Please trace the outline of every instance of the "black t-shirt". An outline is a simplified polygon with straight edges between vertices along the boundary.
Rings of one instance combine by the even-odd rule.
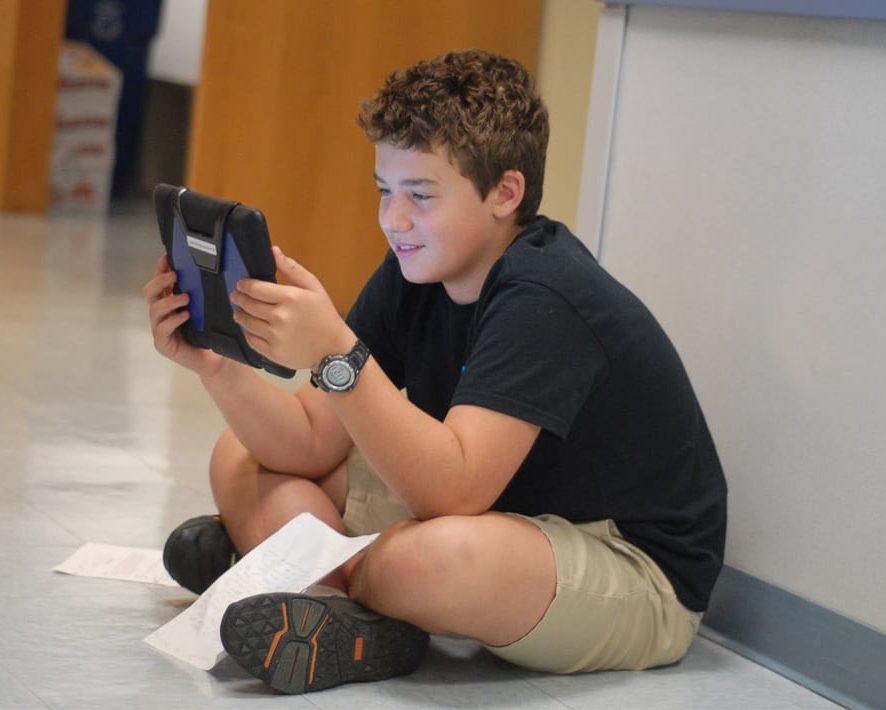
[[[722,564],[726,524],[726,485],[715,448],[686,372],[671,342],[646,307],[601,267],[584,245],[561,224],[539,216],[517,237],[491,269],[476,303],[462,306],[451,301],[441,284],[412,284],[403,279],[396,257],[389,252],[348,315],[348,322],[396,386],[405,388],[411,402],[441,421],[452,405],[479,405],[539,425],[542,430],[531,451],[492,509],[529,515],[554,514],[578,523],[613,518],[624,537],[656,561],[673,585],[680,601],[690,610],[703,611]]]

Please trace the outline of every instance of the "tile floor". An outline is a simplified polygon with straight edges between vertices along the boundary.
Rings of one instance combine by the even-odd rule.
[[[300,697],[274,695],[226,660],[208,674],[156,652],[141,641],[147,634],[176,615],[193,597],[187,592],[130,583],[71,577],[50,570],[86,541],[159,548],[169,530],[184,518],[213,509],[206,479],[207,454],[223,423],[195,378],[166,362],[153,351],[140,291],[160,251],[155,224],[147,202],[115,208],[110,220],[0,215],[0,403],[0,708],[324,708],[477,708],[831,708],[831,704],[810,692],[700,637],[685,660],[675,667],[640,673],[627,672],[558,677],[525,672],[498,661],[470,642],[436,637],[424,666],[413,676],[377,684],[349,686]]]

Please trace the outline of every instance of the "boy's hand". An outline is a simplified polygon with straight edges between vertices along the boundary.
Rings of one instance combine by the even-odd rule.
[[[142,290],[148,304],[150,323],[156,350],[164,356],[202,376],[211,376],[220,371],[224,364],[224,359],[212,351],[192,346],[184,338],[178,328],[189,319],[190,315],[187,305],[190,297],[185,293],[179,294],[172,293],[177,276],[174,270],[170,268],[166,255],[162,255],[158,261],[154,273]]]
[[[234,318],[241,326],[251,347],[274,362],[293,369],[315,368],[324,356],[334,353],[347,353],[353,346],[357,338],[344,322],[319,280],[305,268],[284,254],[276,245],[273,249],[276,266],[284,281],[276,284],[254,279],[241,280],[231,298],[235,308]]]

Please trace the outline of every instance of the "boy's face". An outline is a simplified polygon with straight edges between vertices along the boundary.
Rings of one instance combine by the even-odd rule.
[[[376,143],[375,179],[380,192],[379,223],[393,251],[398,258],[403,276],[412,283],[442,283],[450,298],[457,303],[469,303],[476,300],[490,268],[507,245],[498,237],[502,231],[502,223],[494,217],[492,204],[495,188],[483,201],[472,182],[461,174],[442,149],[426,152],[399,148],[387,143]]]

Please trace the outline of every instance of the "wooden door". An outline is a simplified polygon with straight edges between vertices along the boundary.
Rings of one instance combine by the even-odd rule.
[[[191,189],[257,206],[265,212],[274,242],[320,277],[339,310],[345,313],[387,249],[377,223],[377,195],[372,177],[375,153],[355,121],[361,99],[371,96],[390,71],[453,49],[479,47],[517,58],[534,72],[540,28],[541,0],[325,0],[209,0],[201,82],[198,88],[189,150],[188,183]]]
[[[0,211],[23,211],[46,212],[49,205],[49,186],[50,160],[54,136],[59,53],[63,35],[66,4],[63,0],[0,0]]]

